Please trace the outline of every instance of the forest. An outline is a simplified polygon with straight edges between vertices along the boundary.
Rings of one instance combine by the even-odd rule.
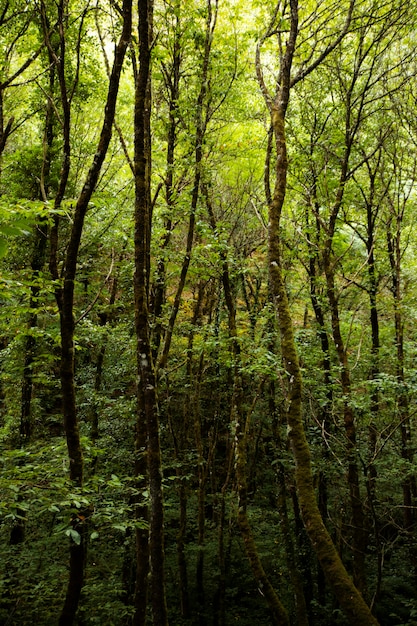
[[[0,626],[83,626],[263,626],[417,626],[417,336],[417,228],[417,11],[408,0],[119,0],[0,0]]]

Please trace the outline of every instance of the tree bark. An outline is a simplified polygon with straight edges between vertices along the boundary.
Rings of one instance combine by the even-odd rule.
[[[139,67],[136,78],[134,131],[135,151],[134,165],[135,175],[135,269],[134,282],[135,304],[135,324],[137,343],[137,365],[139,381],[139,398],[141,405],[138,412],[137,433],[143,433],[146,427],[146,449],[150,504],[149,509],[149,554],[150,576],[150,597],[154,625],[165,626],[168,622],[165,587],[164,558],[164,523],[159,419],[157,399],[156,380],[150,340],[149,315],[149,282],[151,215],[150,188],[151,158],[150,133],[150,109],[151,105],[150,92],[153,6],[152,0],[138,0],[138,13]]]
[[[173,226],[173,213],[175,205],[174,194],[175,148],[176,150],[179,121],[178,101],[180,94],[180,80],[182,57],[180,17],[180,3],[178,2],[175,19],[172,58],[172,63],[169,69],[162,63],[164,79],[168,91],[169,103],[166,162],[165,181],[165,197],[168,213],[164,226],[164,233],[162,237],[160,255],[156,264],[156,275],[152,289],[151,310],[154,321],[154,329],[152,334],[153,354],[156,360],[163,332],[161,317],[165,301],[166,279],[166,254],[171,238]]]
[[[59,619],[59,626],[73,626],[85,578],[86,544],[87,537],[86,528],[86,523],[83,521],[77,524],[75,520],[72,524],[73,528],[79,533],[79,543],[75,543],[71,537],[70,549],[69,572],[69,579],[67,587],[65,601]]]
[[[302,574],[305,563],[301,563],[301,558],[297,561],[294,546],[294,542],[289,519],[287,501],[288,494],[287,485],[287,478],[284,465],[280,460],[277,464],[277,476],[278,494],[277,503],[281,524],[281,534],[283,538],[285,550],[287,566],[294,594],[295,604],[295,613],[297,626],[308,626],[309,623],[307,611],[306,597],[304,592],[303,585],[307,587],[307,583]],[[269,398],[269,414],[272,419],[272,427],[276,448],[276,453],[277,457],[282,454],[282,450],[285,445],[280,436],[275,394],[275,388],[274,381],[270,381],[268,392]],[[299,507],[297,506],[293,513],[298,513]],[[294,494],[292,499],[296,500],[296,494]]]

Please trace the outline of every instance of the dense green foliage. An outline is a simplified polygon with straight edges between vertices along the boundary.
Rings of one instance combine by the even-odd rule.
[[[289,27],[288,5],[238,0],[159,1],[154,4],[149,168],[151,220],[147,314],[160,429],[164,507],[166,597],[171,625],[276,624],[248,562],[240,519],[244,477],[245,512],[263,568],[294,626],[348,624],[326,581],[305,530],[297,498],[294,461],[286,419],[291,383],[282,358],[280,335],[268,277],[268,207],[279,168],[261,88],[274,91]],[[142,396],[136,360],[134,211],[135,205],[135,89],[140,57],[136,15],[121,74],[113,132],[107,153],[86,211],[77,260],[73,308],[74,322],[76,417],[82,451],[83,479],[71,480],[62,385],[62,296],[75,215],[99,145],[114,53],[124,22],[118,3],[80,0],[22,2],[11,0],[0,4],[0,597],[0,625],[57,624],[67,592],[70,552],[83,545],[85,577],[75,624],[135,625],[136,546],[139,533],[151,524],[146,512],[154,492],[140,461],[146,452],[138,443]],[[280,224],[284,275],[303,380],[302,409],[319,509],[342,560],[381,625],[417,625],[416,337],[417,293],[414,279],[417,267],[416,202],[417,163],[415,14],[401,1],[323,2],[302,5],[286,122],[288,169],[286,196]],[[261,40],[261,54],[255,68],[256,44]]]

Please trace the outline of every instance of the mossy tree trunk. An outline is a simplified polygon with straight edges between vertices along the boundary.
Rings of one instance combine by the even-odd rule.
[[[287,419],[291,444],[296,464],[296,475],[297,492],[304,524],[329,585],[333,590],[341,606],[352,625],[370,626],[377,623],[357,588],[353,584],[338,554],[331,538],[324,524],[317,504],[312,475],[310,453],[304,430],[302,418],[301,393],[302,384],[300,368],[294,338],[292,322],[282,269],[281,246],[279,232],[280,194],[274,194],[273,202],[270,208],[269,261],[272,287],[278,316],[281,338],[281,349],[289,384]],[[284,145],[283,120],[273,124],[278,133],[279,141],[277,148]],[[286,163],[285,151],[281,163]]]
[[[281,216],[286,193],[288,164],[285,128],[285,119],[292,85],[303,77],[291,80],[291,69],[298,32],[298,0],[289,0],[290,12],[288,16],[290,27],[284,52],[281,54],[279,79],[274,97],[270,95],[265,83],[261,66],[260,51],[262,43],[275,32],[276,13],[257,49],[256,69],[260,86],[270,113],[276,152],[275,177],[275,186],[269,202],[269,224],[268,231],[270,283],[276,309],[281,339],[281,350],[284,366],[288,379],[287,420],[291,445],[296,464],[295,473],[298,497],[302,518],[311,542],[331,588],[351,624],[357,626],[369,626],[377,623],[361,595],[349,576],[325,527],[318,507],[314,487],[309,446],[306,439],[302,417],[302,376],[294,336],[293,326],[283,272],[283,265],[281,231]],[[343,33],[333,43],[332,50],[343,37]],[[345,25],[345,33],[351,20],[349,15]],[[321,60],[332,51],[328,49],[327,53],[321,55]],[[316,64],[312,64],[310,71],[320,62],[320,57]],[[309,70],[303,69],[303,76]]]

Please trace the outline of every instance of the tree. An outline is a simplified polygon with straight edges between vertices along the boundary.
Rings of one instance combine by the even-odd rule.
[[[139,51],[139,68],[136,76],[135,95],[135,277],[135,323],[137,342],[137,362],[139,381],[138,396],[137,449],[140,454],[145,447],[146,453],[150,500],[149,558],[150,570],[150,596],[154,623],[163,625],[168,623],[165,589],[164,560],[164,528],[161,459],[161,455],[155,369],[154,368],[148,316],[149,304],[151,209],[150,174],[151,170],[150,119],[150,105],[151,48],[153,33],[153,4],[146,0],[138,3],[139,24],[138,29]],[[137,587],[136,594],[145,594],[146,590]],[[138,564],[141,569],[140,556],[144,555],[138,553]],[[139,617],[144,620],[146,616]],[[145,583],[144,577],[141,582]]]
[[[79,249],[84,222],[89,202],[97,184],[98,179],[110,142],[120,79],[125,54],[130,40],[132,15],[132,3],[125,1],[123,5],[123,27],[115,53],[112,71],[109,80],[104,116],[100,137],[94,158],[75,206],[71,231],[63,265],[62,279],[63,286],[57,288],[56,295],[60,316],[61,342],[61,381],[64,422],[70,465],[70,479],[80,487],[83,483],[83,459],[77,415],[74,378],[74,289]],[[49,27],[45,3],[41,4],[44,33],[49,52],[57,68],[59,80],[64,132],[63,161],[59,185],[55,200],[55,211],[59,210],[67,186],[70,169],[71,148],[70,143],[71,113],[71,102],[77,83],[78,70],[71,91],[68,87],[65,66],[67,42],[65,37],[66,13],[67,8],[62,0],[58,6],[57,28],[59,35],[59,57],[54,49],[49,34]],[[65,602],[60,618],[60,624],[73,624],[84,579],[85,541],[83,524],[86,515],[83,513],[74,517],[72,524],[77,538],[72,540],[70,552],[70,577]],[[54,278],[58,278],[56,251],[58,231],[58,222],[56,218],[51,247],[51,272]],[[84,14],[81,19],[82,27]]]
[[[290,14],[285,17],[289,20],[290,28],[285,49],[281,51],[279,74],[274,95],[271,96],[266,86],[262,70],[260,56],[261,44],[277,31],[277,15],[280,7],[277,6],[267,31],[258,46],[256,64],[258,80],[271,116],[271,125],[274,136],[276,153],[275,186],[272,195],[267,185],[269,216],[269,262],[271,287],[280,325],[282,355],[289,380],[289,393],[287,415],[291,443],[296,463],[296,476],[298,496],[305,526],[327,578],[351,623],[364,624],[376,623],[358,590],[353,586],[324,525],[316,502],[311,469],[309,448],[306,440],[301,417],[301,372],[295,344],[287,294],[282,272],[282,258],[280,230],[281,216],[285,198],[287,170],[288,166],[285,132],[285,122],[291,87],[302,79],[316,67],[336,48],[348,31],[352,17],[353,5],[349,7],[345,24],[340,35],[325,48],[307,69],[303,68],[291,80],[291,71],[299,29],[299,16],[297,3],[294,1],[290,3]],[[355,499],[359,506],[356,494]]]

